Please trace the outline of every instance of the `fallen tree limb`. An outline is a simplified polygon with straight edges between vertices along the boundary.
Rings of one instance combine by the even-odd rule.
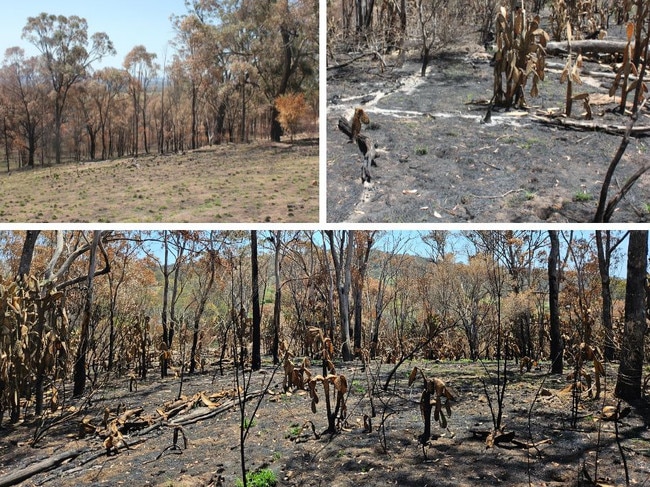
[[[201,411],[200,409],[171,421],[167,424],[171,426],[177,425],[181,426],[198,422],[199,421],[213,417],[228,410],[237,404],[237,400],[233,399],[224,403],[219,407],[205,411]],[[259,391],[247,396],[247,400],[260,396],[263,392]]]
[[[608,53],[606,54],[622,53],[627,45],[627,41],[597,40],[586,40],[571,40],[571,49],[574,53],[579,51],[583,52]],[[562,52],[569,52],[568,41],[552,41],[547,43],[545,52],[555,54]],[[632,42],[632,50],[634,45]]]
[[[552,441],[549,439],[544,439],[537,442],[528,442],[519,440],[513,437],[512,442],[512,443],[522,448],[528,449],[535,448],[540,445],[549,443]]]
[[[89,447],[85,447],[63,452],[40,461],[1,477],[0,478],[0,487],[5,487],[15,485],[39,473],[42,473],[55,467],[66,460],[73,459],[89,450]]]
[[[365,57],[372,56],[376,54],[375,52],[372,52],[368,53],[363,53],[344,62],[335,64],[336,65],[327,66],[327,70],[339,69],[354,63],[355,62]]]
[[[521,188],[519,189],[515,189],[509,190],[504,193],[500,195],[480,196],[481,195],[470,194],[473,198],[482,199],[496,199],[503,198],[509,195],[510,194],[525,191],[525,189]]]
[[[66,473],[72,473],[80,470],[84,464],[85,465],[107,454],[106,449],[102,448],[92,452],[90,447],[84,447],[64,452],[33,464],[7,475],[0,477],[0,487],[6,487],[15,485],[33,476],[47,471],[56,467],[63,462],[69,459],[73,459],[85,453],[91,453],[72,468],[65,469]],[[213,417],[228,410],[237,404],[236,400],[232,399],[217,407],[204,412],[200,408],[188,414],[178,418],[174,421],[166,422],[162,419],[133,435],[128,440],[123,440],[127,449],[145,442],[148,438],[143,437],[148,433],[163,426],[180,426],[193,423]],[[260,396],[263,391],[258,391],[247,396],[247,400]]]
[[[531,119],[540,123],[578,130],[589,131],[599,131],[616,135],[624,135],[628,127],[621,125],[605,125],[592,121],[579,120],[564,118],[557,118],[538,115],[531,115]],[[637,136],[645,136],[650,135],[650,126],[635,126],[630,130],[630,135]]]
[[[590,70],[583,67],[580,71],[580,75],[585,75],[597,78],[615,79],[617,74],[612,71],[597,70]],[[557,72],[562,72],[566,66],[566,63],[547,62],[545,66],[550,70],[557,70]],[[630,75],[628,79],[632,81],[637,79],[635,75]]]

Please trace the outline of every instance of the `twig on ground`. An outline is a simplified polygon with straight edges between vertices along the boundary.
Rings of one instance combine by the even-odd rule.
[[[522,188],[518,189],[516,189],[510,190],[500,195],[483,196],[475,195],[471,193],[470,194],[471,197],[479,199],[496,199],[503,198],[508,195],[511,194],[521,192],[526,190]]]

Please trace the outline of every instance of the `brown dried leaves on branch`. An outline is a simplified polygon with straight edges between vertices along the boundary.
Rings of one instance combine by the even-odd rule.
[[[317,388],[318,383],[322,384],[323,392],[326,402],[329,431],[334,432],[332,427],[337,419],[344,420],[347,412],[347,407],[345,397],[348,390],[347,378],[343,375],[329,374],[327,376],[317,375],[310,379],[308,383],[310,398],[312,399],[311,404],[311,409],[314,414],[317,412],[316,406],[319,402],[319,398]],[[333,411],[331,405],[331,399],[335,399],[335,406]]]
[[[538,95],[538,82],[544,80],[545,61],[546,55],[545,46],[549,39],[548,34],[539,27],[540,19],[538,15],[527,24],[524,10],[518,9],[511,20],[504,6],[497,15],[496,22],[496,40],[497,50],[494,60],[494,87],[493,96],[495,105],[509,108],[513,106],[520,108],[526,107],[524,89],[530,77],[532,82],[530,93],[534,98]],[[505,80],[505,90],[502,84]]]
[[[451,416],[451,408],[450,401],[455,400],[455,396],[443,381],[437,378],[428,379],[422,370],[415,366],[409,376],[409,387],[413,384],[420,373],[424,382],[424,386],[420,401],[420,410],[423,418],[425,431],[419,440],[424,444],[428,442],[430,434],[430,426],[431,410],[434,406],[434,419],[443,428],[447,428],[447,417]],[[443,405],[445,410],[443,412]]]

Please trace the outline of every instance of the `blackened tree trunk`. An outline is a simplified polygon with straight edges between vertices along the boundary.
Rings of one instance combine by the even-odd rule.
[[[40,233],[40,230],[27,230],[26,234],[21,255],[18,272],[18,276],[28,276],[31,270],[31,265],[33,257],[36,241]]]
[[[374,7],[374,0],[356,0],[356,10],[357,14],[356,19],[356,24],[357,32],[360,33],[364,32],[371,26],[372,22],[372,18]]]
[[[82,317],[81,329],[75,362],[74,363],[74,372],[73,397],[80,397],[84,393],[86,381],[86,357],[90,339],[89,335],[90,331],[90,322],[92,314],[93,298],[93,288],[97,259],[97,249],[100,243],[101,231],[94,231],[92,245],[90,249],[89,262],[89,267],[87,281],[87,292]]]
[[[257,230],[251,230],[251,261],[252,283],[252,313],[253,317],[252,328],[252,370],[261,370],[261,318],[259,292],[259,272],[257,244]]]
[[[169,254],[168,231],[164,230],[163,233],[164,260],[163,261],[163,298],[161,314],[162,338],[162,350],[160,350],[161,379],[167,376],[168,368],[167,350],[165,350],[165,347],[169,348],[170,341],[169,337],[168,316],[169,273],[168,264]]]
[[[552,362],[551,373],[556,374],[563,374],[563,346],[560,328],[559,305],[559,268],[560,262],[559,255],[560,251],[558,234],[556,230],[549,230],[549,234],[551,246],[548,263],[549,297],[550,328],[551,348],[551,360]]]
[[[192,374],[196,371],[197,361],[197,353],[200,331],[200,322],[204,313],[209,296],[215,280],[216,267],[218,255],[213,246],[213,232],[210,233],[208,247],[206,251],[207,255],[208,275],[207,281],[203,281],[199,277],[199,286],[198,305],[194,314],[194,323],[192,344],[190,356],[190,362],[189,373]]]
[[[274,257],[274,273],[275,291],[274,302],[273,325],[273,336],[272,347],[273,363],[277,365],[280,361],[279,356],[279,336],[281,312],[281,291],[280,268],[281,257],[282,237],[282,231],[278,230],[273,233]]]
[[[326,233],[330,243],[330,250],[334,266],[336,287],[338,292],[339,302],[339,312],[341,325],[342,355],[344,361],[351,361],[353,357],[350,345],[350,340],[349,299],[351,283],[351,270],[352,254],[354,250],[354,230],[342,231],[341,244],[340,249],[337,249],[337,243],[332,230],[327,230]],[[347,252],[344,248],[346,235],[348,239],[347,246]],[[345,251],[345,262],[343,262],[343,254]]]
[[[648,231],[638,231],[630,231],[629,237],[625,308],[625,325],[621,353],[621,360],[615,390],[616,396],[622,399],[629,400],[640,399],[642,394],[642,373],[644,354],[644,338],[646,330],[646,288],[648,257]]]
[[[358,353],[362,345],[362,298],[366,272],[370,253],[374,241],[373,232],[368,232],[364,234],[356,234],[365,237],[365,243],[360,238],[358,244],[364,243],[365,246],[357,245],[357,271],[355,275],[354,288],[354,353]]]
[[[612,314],[612,301],[610,283],[610,274],[611,256],[614,250],[620,241],[612,247],[612,244],[610,231],[602,231],[598,230],[596,233],[599,273],[601,282],[601,294],[602,302],[601,319],[605,333],[604,352],[604,356],[606,360],[610,361],[614,359],[613,325]]]

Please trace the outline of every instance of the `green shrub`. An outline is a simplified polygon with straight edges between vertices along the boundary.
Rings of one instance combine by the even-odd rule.
[[[253,472],[249,472],[246,474],[247,486],[252,487],[271,487],[277,485],[277,480],[276,475],[274,471],[270,469],[263,469]],[[240,478],[236,482],[236,487],[243,487],[244,483]]]

